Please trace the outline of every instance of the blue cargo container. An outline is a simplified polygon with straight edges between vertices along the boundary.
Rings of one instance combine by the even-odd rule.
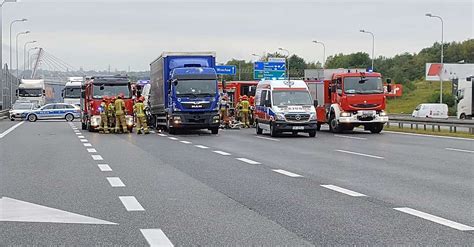
[[[165,52],[157,59],[150,64],[150,90],[149,95],[146,95],[148,104],[148,115],[150,124],[156,128],[160,128],[167,129],[172,135],[179,129],[209,129],[214,134],[218,134],[219,124],[218,104],[219,94],[217,83],[217,75],[215,69],[215,53],[211,52],[182,52],[178,53],[170,52]]]

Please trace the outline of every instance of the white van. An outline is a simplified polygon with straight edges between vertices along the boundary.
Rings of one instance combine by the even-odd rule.
[[[431,103],[425,103],[418,105],[415,109],[412,114],[412,117],[427,118],[432,118],[447,119],[448,117],[448,108],[447,104]]]
[[[306,83],[302,80],[263,80],[258,83],[255,98],[255,105],[254,118],[256,122],[256,130],[257,134],[262,134],[264,130],[269,131],[272,137],[284,132],[289,132],[295,134],[302,132],[308,133],[310,137],[315,137],[317,128],[316,113],[314,103],[309,91]]]

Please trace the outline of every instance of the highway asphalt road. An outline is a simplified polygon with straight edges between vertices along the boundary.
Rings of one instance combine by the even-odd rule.
[[[224,245],[302,246],[309,245],[472,245],[474,241],[474,141],[454,138],[431,137],[391,133],[373,134],[360,132],[335,135],[325,131],[319,132],[317,138],[310,138],[306,135],[272,138],[268,135],[256,136],[254,129],[226,130],[216,136],[199,131],[172,136],[159,133],[147,135],[108,135],[81,131],[79,122],[69,123],[63,121],[13,122],[0,120],[0,245],[104,245],[155,246]]]

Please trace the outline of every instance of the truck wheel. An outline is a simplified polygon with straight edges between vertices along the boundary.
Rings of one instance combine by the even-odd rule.
[[[212,128],[211,130],[211,134],[215,134],[214,135],[218,134],[219,130],[219,128]]]
[[[466,119],[466,116],[463,112],[460,116],[460,119]]]
[[[37,121],[37,116],[34,114],[30,114],[28,117],[28,121],[33,122]]]
[[[379,133],[383,130],[384,124],[382,123],[375,123],[377,124],[373,124],[370,129],[370,132],[373,133]]]
[[[336,119],[334,114],[331,114],[331,116],[329,120],[329,124],[330,130],[332,133],[340,133],[341,131],[341,129],[338,123],[337,124],[337,119]]]
[[[259,135],[263,134],[263,129],[260,128],[258,122],[256,122],[256,134]]]
[[[316,130],[313,130],[309,132],[308,131],[309,137],[316,137]]]
[[[65,119],[66,121],[71,122],[74,120],[74,116],[71,114],[66,114]]]
[[[274,123],[270,123],[270,133],[271,137],[276,137],[278,134],[278,132],[275,128]]]

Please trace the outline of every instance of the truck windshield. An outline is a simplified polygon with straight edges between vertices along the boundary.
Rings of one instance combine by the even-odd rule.
[[[18,89],[18,95],[21,97],[41,97],[43,94],[43,90],[40,88],[31,88],[29,89],[22,88]]]
[[[81,94],[81,88],[79,87],[65,87],[64,92],[64,98],[80,98]]]
[[[195,97],[200,96],[212,96],[216,94],[217,86],[217,81],[215,80],[180,80],[176,86],[175,85],[176,95],[179,96],[193,96]]]
[[[104,96],[117,96],[121,93],[125,94],[124,95],[124,98],[131,98],[130,87],[128,84],[94,84],[93,87],[93,98],[96,99],[100,99]]]
[[[344,92],[348,94],[376,94],[383,93],[383,88],[382,79],[379,77],[347,77],[345,78],[344,79]]]
[[[273,91],[272,95],[273,99],[273,104],[276,106],[299,105],[312,105],[312,100],[310,95],[308,91]]]

